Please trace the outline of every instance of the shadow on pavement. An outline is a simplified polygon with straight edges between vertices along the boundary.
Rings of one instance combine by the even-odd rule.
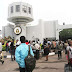
[[[59,61],[47,62],[46,61],[38,62],[39,63],[57,63],[68,62],[63,60],[62,60],[60,61]]]
[[[34,69],[50,69],[61,70],[59,69],[63,70],[61,68],[57,68],[51,67],[46,67],[40,68],[42,67],[37,67]]]
[[[19,68],[16,68],[12,71],[19,71]]]

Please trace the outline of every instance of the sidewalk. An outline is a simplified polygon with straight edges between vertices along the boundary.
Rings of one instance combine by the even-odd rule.
[[[42,59],[37,60],[36,65],[36,67],[33,72],[64,72],[64,66],[67,62],[67,61],[64,54],[63,55],[63,59],[59,60],[57,59],[57,55],[51,56],[49,56],[49,61],[45,61],[45,57],[40,58]],[[16,61],[11,61],[11,59],[4,58],[5,63],[2,65],[0,62],[0,72],[19,72],[18,67],[19,69],[18,63],[17,65]]]
[[[9,52],[3,51],[2,50],[3,57],[10,58],[11,58],[11,54]],[[55,53],[53,52],[48,54],[50,55],[49,56],[55,55]],[[40,53],[41,57],[43,56],[41,55]]]

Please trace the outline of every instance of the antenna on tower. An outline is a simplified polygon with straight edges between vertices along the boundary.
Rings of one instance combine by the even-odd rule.
[[[63,22],[63,25],[65,25],[65,22]]]

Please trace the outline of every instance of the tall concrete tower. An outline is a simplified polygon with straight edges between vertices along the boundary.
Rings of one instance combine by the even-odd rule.
[[[15,26],[14,31],[15,35],[16,33],[15,39],[20,39],[20,36],[25,36],[26,38],[26,24],[32,21],[33,21],[33,10],[31,5],[27,3],[19,2],[15,2],[11,4],[10,4],[8,8],[8,21],[11,22],[15,23],[16,28]]]

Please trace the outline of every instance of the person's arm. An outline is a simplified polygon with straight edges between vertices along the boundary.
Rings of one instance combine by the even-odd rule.
[[[19,65],[20,63],[20,59],[21,61],[20,57],[20,53],[19,48],[16,48],[15,55],[16,61]]]
[[[31,44],[31,48],[35,50],[37,49],[32,45]]]

